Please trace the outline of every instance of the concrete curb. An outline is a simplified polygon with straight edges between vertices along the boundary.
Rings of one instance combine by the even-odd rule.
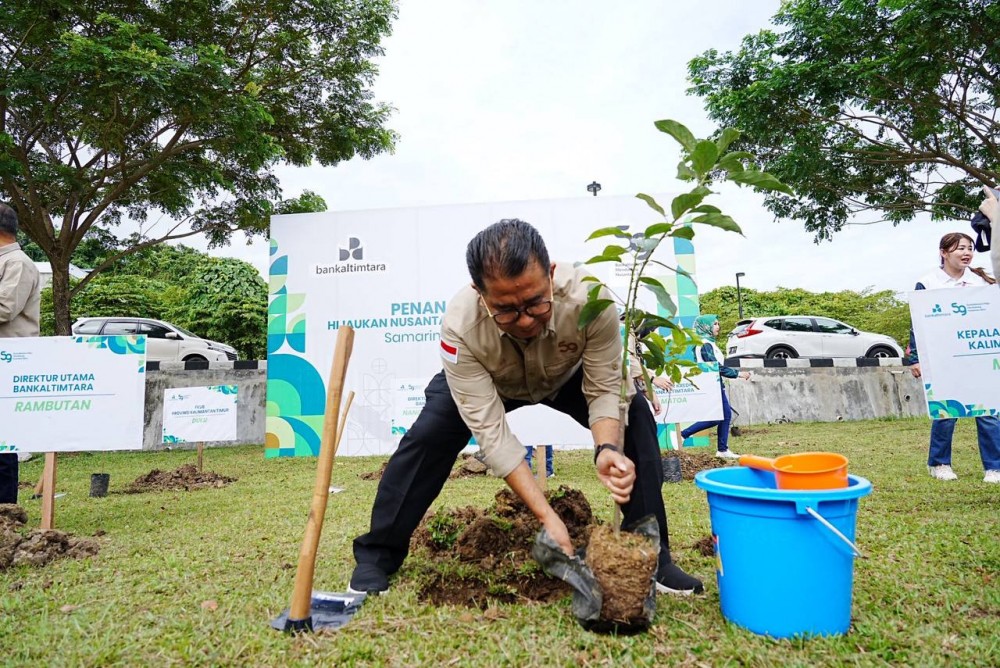
[[[824,368],[895,367],[904,366],[902,358],[804,358],[782,359],[740,358],[726,358],[723,365],[738,368]]]
[[[147,362],[146,372],[167,371],[193,371],[216,370],[267,370],[267,360],[238,360],[236,361],[220,361],[216,362],[200,361],[174,362],[165,362],[153,361]]]

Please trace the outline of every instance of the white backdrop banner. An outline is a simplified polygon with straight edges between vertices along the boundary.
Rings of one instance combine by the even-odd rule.
[[[997,286],[912,291],[909,295],[910,312],[919,355],[921,372],[930,418],[975,417],[1000,414],[1000,293]]]
[[[163,411],[163,443],[230,441],[237,439],[237,417],[238,385],[218,385],[181,388],[168,388],[164,390]]]
[[[0,451],[55,452],[142,449],[145,387],[145,336],[76,336],[70,337],[15,338],[0,339]]]
[[[673,389],[669,391],[655,388],[656,395],[660,402],[662,410],[656,417],[657,421],[665,424],[720,420],[723,416],[718,364],[700,363],[701,373],[692,380],[686,380],[674,385]]]
[[[268,457],[316,455],[322,428],[326,386],[338,327],[350,325],[356,333],[345,389],[357,392],[337,455],[368,455],[392,452],[421,409],[425,384],[442,369],[438,351],[441,321],[449,299],[470,280],[465,263],[466,245],[477,232],[500,219],[518,217],[534,225],[544,238],[553,262],[580,262],[600,253],[611,238],[585,242],[592,230],[613,225],[628,226],[638,232],[661,220],[643,201],[629,197],[601,197],[280,216],[271,219],[271,240],[266,449]],[[524,444],[591,445],[589,431],[543,406],[517,410],[509,419],[513,429]],[[664,269],[663,281],[675,295],[682,315],[697,315],[697,291],[692,282]],[[679,238],[672,249],[663,247],[656,258],[668,265],[679,264],[693,274],[693,245]],[[614,286],[624,280],[611,264],[591,266],[591,272]]]

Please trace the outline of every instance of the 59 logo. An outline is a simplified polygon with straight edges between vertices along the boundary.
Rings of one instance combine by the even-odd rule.
[[[12,354],[6,351],[0,351],[0,362],[8,363],[12,362],[13,357]]]
[[[952,312],[959,315],[963,316],[967,315],[968,311],[966,305],[953,302],[951,305]]]

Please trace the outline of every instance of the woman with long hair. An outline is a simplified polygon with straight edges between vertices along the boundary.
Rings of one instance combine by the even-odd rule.
[[[975,251],[974,241],[969,235],[955,232],[944,235],[939,242],[939,266],[922,277],[916,284],[916,290],[979,286],[995,284],[995,280],[984,269],[970,267]],[[928,460],[929,473],[935,479],[947,481],[958,479],[951,466],[951,455],[953,435],[957,418],[932,420]],[[976,417],[979,449],[987,483],[1000,483],[1000,420],[992,416]],[[911,372],[916,379],[921,377],[917,344],[912,329],[908,356]]]
[[[716,343],[720,328],[717,315],[708,314],[697,317],[694,323],[694,330],[704,341],[703,345],[695,348],[696,360],[701,363],[719,363],[720,385],[723,413],[723,420],[698,422],[682,430],[681,435],[685,440],[695,433],[717,426],[717,451],[714,455],[721,459],[738,459],[739,455],[728,449],[728,440],[732,418],[732,412],[725,389],[723,378],[737,378],[750,379],[750,371],[741,371],[721,364],[724,358]]]

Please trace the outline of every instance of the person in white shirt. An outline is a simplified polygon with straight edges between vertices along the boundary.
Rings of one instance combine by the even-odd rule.
[[[962,233],[949,233],[942,237],[939,244],[940,266],[923,276],[917,283],[915,290],[991,285],[997,282],[982,269],[970,267],[975,250],[973,238]],[[931,428],[928,464],[930,475],[939,480],[956,480],[957,476],[951,466],[951,452],[953,435],[957,419],[933,419]],[[984,483],[1000,483],[1000,420],[992,416],[976,417],[979,449],[985,473]],[[916,340],[912,328],[908,356],[911,372],[915,378],[921,378],[921,373]]]

